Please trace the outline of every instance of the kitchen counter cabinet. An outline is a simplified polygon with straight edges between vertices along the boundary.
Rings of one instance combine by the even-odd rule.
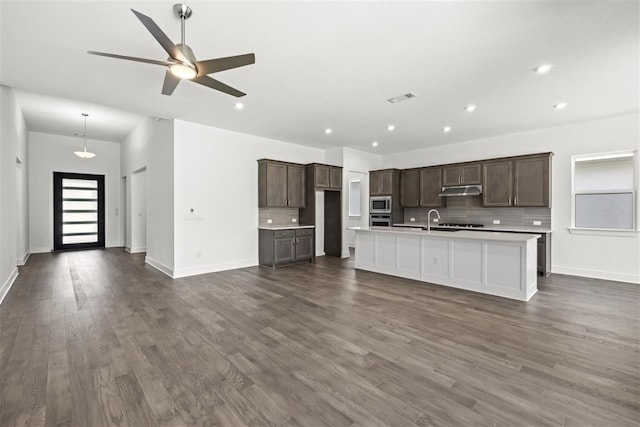
[[[274,268],[302,262],[313,262],[314,256],[314,229],[307,227],[298,227],[290,229],[275,229],[259,228],[259,264]]]
[[[356,232],[355,268],[493,295],[524,301],[530,300],[537,291],[536,256],[538,235],[488,232],[484,233],[463,230],[455,232],[424,231],[406,228],[374,227],[360,227]]]

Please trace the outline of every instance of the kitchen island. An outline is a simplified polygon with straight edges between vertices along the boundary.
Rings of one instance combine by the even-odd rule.
[[[356,235],[355,268],[488,294],[524,301],[528,301],[537,291],[537,239],[541,236],[513,233],[460,231],[433,231],[429,233],[419,228],[371,227],[354,227]]]

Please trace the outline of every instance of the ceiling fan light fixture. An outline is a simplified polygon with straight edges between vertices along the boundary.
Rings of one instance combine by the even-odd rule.
[[[182,79],[192,79],[197,76],[197,71],[194,66],[190,64],[180,63],[175,63],[168,66],[171,73],[175,76]]]

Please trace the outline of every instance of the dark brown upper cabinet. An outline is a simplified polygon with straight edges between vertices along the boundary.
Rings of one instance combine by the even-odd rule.
[[[401,182],[401,198],[400,202],[402,207],[420,207],[420,172],[418,169],[402,170],[400,174]]]
[[[262,159],[258,161],[259,165],[259,208],[272,207],[304,207],[305,203],[305,173],[304,166],[271,160]]]
[[[333,190],[342,190],[342,167],[335,167],[331,166],[329,172],[329,188]]]
[[[483,205],[491,207],[507,207],[512,206],[513,180],[513,160],[497,161],[486,162],[482,165],[483,175]]]
[[[311,164],[313,177],[313,184],[316,190],[342,190],[342,167],[319,164]]]
[[[385,170],[369,171],[370,191],[369,190],[370,196],[394,196],[395,190],[400,184],[400,177],[399,170],[395,169],[387,169]]]
[[[497,207],[501,206],[534,207],[550,207],[550,190],[551,186],[550,173],[551,153],[540,154],[486,162],[483,165],[483,206]]]
[[[482,182],[481,163],[471,163],[469,164],[461,164],[442,167],[442,185],[447,186],[464,185],[481,184]]]
[[[303,208],[305,205],[305,168],[301,165],[287,165],[287,206],[292,207]]]
[[[514,206],[541,207],[550,207],[550,188],[551,184],[550,175],[550,171],[551,155],[545,155],[543,156],[533,156],[514,160]]]
[[[440,167],[431,167],[427,168],[420,169],[420,206],[427,207],[442,207],[442,199],[439,195],[442,189],[442,176]]]

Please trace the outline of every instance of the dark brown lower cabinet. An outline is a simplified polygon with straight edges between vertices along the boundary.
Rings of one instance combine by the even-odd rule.
[[[274,268],[301,262],[312,262],[314,257],[314,228],[306,228],[302,229],[289,229],[279,230],[259,229],[259,261],[260,265],[268,266]]]

